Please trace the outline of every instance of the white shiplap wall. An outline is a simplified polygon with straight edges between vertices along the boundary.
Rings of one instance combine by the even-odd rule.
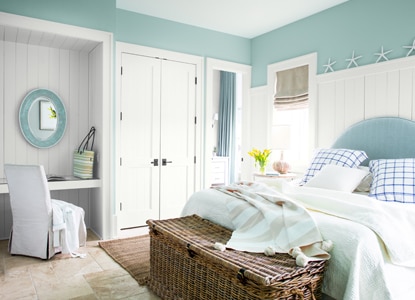
[[[94,49],[100,45],[96,42],[27,30],[4,26],[0,26],[0,104],[0,114],[2,118],[0,125],[0,167],[1,173],[0,177],[4,177],[3,169],[5,163],[30,164],[40,164],[44,165],[46,173],[69,175],[72,171],[72,153],[93,124],[91,118],[96,115],[91,110],[90,95],[91,67],[100,68],[98,73],[102,75],[102,64],[90,63],[95,61],[94,57],[100,53],[94,54]],[[48,149],[38,149],[27,143],[20,131],[18,117],[20,105],[26,94],[31,90],[37,88],[44,88],[52,90],[59,95],[67,110],[67,126],[63,139],[55,146]],[[90,224],[90,190],[69,190],[67,191],[52,191],[52,197],[58,199],[69,201],[84,208],[86,212],[86,224]],[[10,228],[12,223],[9,198],[8,194],[0,194],[0,239],[8,238]],[[98,107],[101,116],[102,104]],[[101,77],[98,82],[103,82]]]
[[[331,73],[317,75],[317,90],[318,94],[317,111],[316,147],[330,147],[336,138],[349,126],[361,120],[383,116],[394,116],[414,120],[415,116],[415,56],[403,58]]]

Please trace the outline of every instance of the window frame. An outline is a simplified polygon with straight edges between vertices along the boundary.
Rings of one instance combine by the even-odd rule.
[[[273,125],[273,115],[274,111],[273,101],[274,101],[273,97],[275,90],[275,86],[276,74],[277,72],[305,65],[308,65],[309,77],[308,87],[309,89],[309,104],[308,108],[309,118],[308,146],[305,150],[307,153],[306,157],[310,158],[315,147],[316,143],[316,136],[317,120],[316,116],[317,110],[317,86],[316,82],[317,68],[317,53],[315,52],[302,56],[296,57],[291,59],[268,65],[267,72],[267,92],[270,103],[270,105],[273,109],[270,108],[268,118],[269,122],[268,126],[269,130],[268,137],[268,145],[271,145],[271,129]],[[295,162],[291,162],[294,171],[302,171],[307,167],[305,162],[299,164]]]

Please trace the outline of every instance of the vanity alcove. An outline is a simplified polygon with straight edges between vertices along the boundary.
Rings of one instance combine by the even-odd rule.
[[[110,197],[110,164],[111,114],[112,84],[111,80],[113,33],[99,31],[5,13],[0,13],[0,69],[5,71],[0,74],[0,100],[4,105],[0,106],[0,114],[3,120],[0,124],[0,137],[2,141],[0,148],[0,179],[4,177],[4,163],[25,164],[43,164],[47,174],[72,175],[72,159],[74,151],[93,125],[96,129],[94,150],[97,154],[93,181],[80,180],[50,183],[51,194],[52,198],[68,201],[84,208],[86,225],[99,236],[105,239],[113,236]],[[45,137],[35,136],[34,140],[27,137],[29,124],[23,124],[27,118],[19,119],[19,111],[23,101],[30,92],[39,89],[53,91],[62,102],[62,107],[55,105],[58,115],[64,109],[66,118],[64,128],[59,122],[63,119],[58,117],[58,127]],[[7,187],[3,178],[0,187],[0,220],[0,239],[8,239],[12,224],[12,217]],[[54,124],[42,123],[45,131]],[[41,109],[40,99],[34,109]],[[54,136],[57,131],[60,136]]]

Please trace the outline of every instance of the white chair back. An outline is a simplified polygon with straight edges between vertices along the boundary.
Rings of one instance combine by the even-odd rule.
[[[5,164],[5,172],[9,189],[11,207],[13,219],[13,224],[9,244],[10,253],[13,254],[27,255],[46,259],[51,257],[55,253],[50,253],[49,244],[49,239],[51,238],[52,216],[52,204],[46,176],[43,166],[27,165],[15,165]]]

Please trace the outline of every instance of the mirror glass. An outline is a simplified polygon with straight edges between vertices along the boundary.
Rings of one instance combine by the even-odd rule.
[[[44,148],[48,148],[57,144],[63,136],[66,125],[66,112],[63,104],[59,97],[52,91],[44,89],[37,89],[28,93],[21,104],[19,115],[20,128],[26,140],[35,147]]]

